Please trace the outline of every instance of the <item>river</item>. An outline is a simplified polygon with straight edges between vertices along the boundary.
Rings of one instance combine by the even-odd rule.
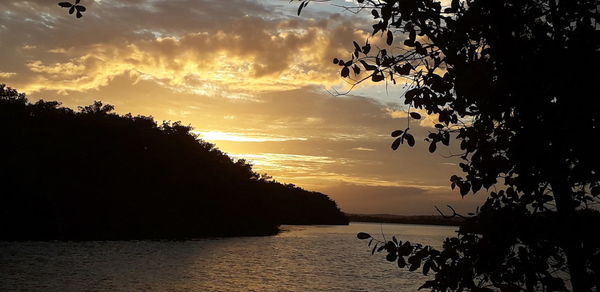
[[[426,279],[422,274],[398,268],[385,260],[385,254],[371,255],[367,240],[356,239],[356,232],[363,231],[381,238],[382,231],[388,239],[394,234],[400,240],[440,246],[444,238],[455,235],[456,227],[394,224],[353,223],[348,226],[282,226],[285,231],[275,236],[202,239],[190,241],[107,241],[85,242],[0,242],[0,291],[415,291]]]

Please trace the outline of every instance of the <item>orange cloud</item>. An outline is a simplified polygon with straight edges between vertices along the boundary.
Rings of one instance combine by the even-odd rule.
[[[55,48],[51,50],[60,60],[48,61],[38,58],[27,63],[31,79],[19,86],[30,93],[41,90],[74,91],[84,91],[104,86],[117,75],[130,74],[140,79],[154,80],[174,90],[209,95],[226,92],[233,93],[292,89],[312,84],[332,84],[338,82],[337,68],[326,60],[343,50],[360,33],[348,28],[348,24],[330,24],[326,27],[321,27],[316,23],[309,21],[298,23],[271,21],[255,17],[244,17],[215,32],[190,32],[180,36],[162,37],[129,41],[124,45],[102,43],[76,48]]]

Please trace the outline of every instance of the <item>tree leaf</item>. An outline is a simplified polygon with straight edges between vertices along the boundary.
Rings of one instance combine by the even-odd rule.
[[[417,270],[420,266],[420,262],[419,260],[419,264],[411,264],[409,268],[409,271],[413,271]]]
[[[341,71],[341,77],[345,77],[344,78],[349,76],[349,72],[350,72],[348,67],[344,67]]]
[[[379,82],[383,80],[384,80],[384,76],[382,74],[378,74],[374,73],[373,75],[372,73],[372,81],[375,82]]]
[[[421,119],[421,115],[419,113],[415,112],[410,112],[410,116],[414,119]]]
[[[396,130],[392,132],[391,135],[393,137],[397,137],[401,135],[404,131],[400,130]]]
[[[58,4],[58,5],[65,8],[68,8],[74,5],[68,2],[61,2],[59,3]]]
[[[431,142],[429,146],[429,149],[428,149],[430,153],[434,153],[435,152],[437,147],[436,142]]]
[[[446,130],[443,135],[442,142],[444,145],[449,146],[450,136],[448,132]]]
[[[428,260],[429,261],[425,261],[425,263],[423,265],[423,274],[426,275],[427,275],[429,271],[431,266],[431,262]]]
[[[417,95],[421,93],[421,92],[420,88],[415,88],[408,90],[405,94],[405,99],[410,103]]]
[[[404,66],[399,66],[395,67],[395,69],[398,74],[405,75],[409,75],[412,68],[414,67],[409,63],[408,62],[403,65]]]
[[[370,44],[367,43],[366,45],[362,47],[362,50],[365,55],[369,53],[371,48]]]
[[[405,256],[410,254],[411,253],[413,249],[409,241],[407,241],[398,248],[398,251],[401,256]]]
[[[430,261],[430,267],[433,271],[437,273],[440,270],[435,261],[434,261],[430,259],[427,261]]]
[[[306,1],[302,2],[299,6],[297,11],[297,15],[299,16],[302,10],[307,4],[307,2]]]
[[[397,150],[399,146],[402,142],[402,138],[400,138],[402,137],[398,138],[392,143],[391,147],[393,150]]]
[[[376,19],[380,17],[378,11],[374,9],[371,11],[371,13],[374,17]]]
[[[459,5],[459,0],[452,0],[451,3],[451,7],[454,11],[458,10],[460,6]]]
[[[406,139],[408,145],[412,147],[415,145],[415,141],[414,137],[410,134],[408,134],[408,133],[404,135],[404,139]]]
[[[406,266],[406,262],[404,258],[401,256],[399,256],[397,260],[397,264],[399,268],[404,268]]]
[[[396,261],[397,257],[397,255],[395,251],[393,252],[388,253],[387,257],[386,255],[386,260],[390,261],[388,262],[392,262]]]
[[[393,42],[393,33],[389,30],[388,29],[387,34],[386,42],[388,46],[391,46]]]
[[[357,234],[357,238],[362,240],[365,239],[371,238],[370,234],[364,232],[360,232]]]
[[[360,52],[362,52],[362,49],[361,48],[356,41],[353,41],[353,44],[355,48],[355,51]]]

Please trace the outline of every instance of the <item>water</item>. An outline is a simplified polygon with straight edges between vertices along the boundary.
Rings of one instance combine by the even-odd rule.
[[[444,238],[455,234],[456,227],[391,224],[353,223],[349,226],[283,226],[287,231],[275,236],[208,239],[189,241],[48,242],[0,243],[0,291],[414,291],[427,279],[421,274],[398,269],[394,263],[386,262],[384,253],[371,256],[367,241],[356,239],[356,232],[363,231],[381,237],[381,227],[386,236],[396,235],[397,239],[440,246]]]

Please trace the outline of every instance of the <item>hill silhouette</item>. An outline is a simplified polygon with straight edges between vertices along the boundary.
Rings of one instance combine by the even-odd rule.
[[[211,144],[201,140],[190,132],[191,128],[178,122],[157,124],[152,117],[114,114],[112,106],[96,102],[77,111],[62,107],[57,101],[29,103],[25,95],[0,84],[0,150],[2,162],[0,168],[0,240],[38,240],[61,239],[77,240],[118,239],[180,239],[213,236],[260,235],[275,234],[280,224],[348,224],[347,219],[332,200],[320,193],[307,191],[290,184],[281,184],[253,171],[250,164],[243,160],[234,160]]]

